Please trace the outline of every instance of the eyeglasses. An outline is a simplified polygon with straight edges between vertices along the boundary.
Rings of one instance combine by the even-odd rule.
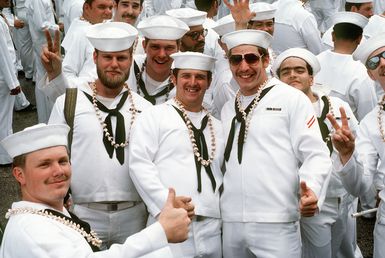
[[[366,63],[366,67],[371,70],[374,70],[379,66],[381,57],[385,59],[385,51],[381,52],[383,53],[376,54],[378,55],[372,57],[368,59]]]
[[[239,55],[232,55],[229,57],[229,61],[231,65],[235,66],[239,65],[242,61],[243,59],[245,60],[247,64],[252,65],[258,63],[262,57],[262,55],[257,55],[253,53],[247,53],[249,54]]]
[[[191,33],[186,33],[185,35],[191,38],[196,41],[196,39],[197,41],[202,34],[205,37],[207,35],[208,31],[207,29],[204,29],[200,31],[189,32]]]

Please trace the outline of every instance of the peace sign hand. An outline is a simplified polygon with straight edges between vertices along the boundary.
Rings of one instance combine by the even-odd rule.
[[[332,139],[333,145],[339,153],[341,161],[343,165],[349,160],[354,151],[355,145],[355,138],[352,132],[349,127],[348,123],[348,119],[344,107],[339,108],[341,115],[341,127],[337,122],[334,116],[330,114],[327,115],[327,117],[334,129],[334,133],[332,135]]]
[[[46,28],[44,31],[47,43],[48,44],[43,47],[41,54],[41,62],[47,72],[50,81],[60,75],[62,69],[61,56],[60,38],[60,34],[58,30],[55,30],[54,39],[53,41],[52,38],[48,30]]]

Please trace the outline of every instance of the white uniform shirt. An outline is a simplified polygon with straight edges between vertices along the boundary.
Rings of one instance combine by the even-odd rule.
[[[380,133],[378,123],[378,118],[379,106],[376,106],[360,123],[357,134],[356,145],[356,150],[350,160],[342,167],[341,163],[336,163],[336,169],[340,171],[341,177],[348,192],[356,196],[364,194],[374,185],[377,190],[382,190],[380,193],[380,198],[385,201],[384,183],[385,163],[385,146]],[[382,124],[384,125],[385,118],[384,111],[382,111]]]
[[[358,122],[353,113],[349,105],[345,102],[339,98],[330,96],[329,99],[331,103],[331,110],[329,107],[329,114],[332,111],[338,123],[341,123],[341,115],[339,109],[341,106],[345,109],[348,119],[349,127],[352,131],[355,136],[358,125]],[[338,173],[333,168],[331,175],[327,191],[326,197],[341,197],[347,193],[343,185],[340,177]],[[325,103],[321,100],[322,94],[319,94],[317,103],[312,103],[320,106],[316,111],[317,117],[320,117]],[[331,157],[333,162],[339,158],[339,154],[334,148]],[[330,132],[334,129],[327,118],[324,120]]]
[[[338,53],[327,50],[318,55],[317,57],[321,65],[321,70],[315,77],[315,82],[330,87],[330,96],[334,96],[340,98],[349,104],[357,119],[361,121],[365,115],[373,109],[377,101],[373,80],[371,80],[367,73],[365,66],[361,62],[353,60],[352,55]]]
[[[15,63],[16,58],[15,54],[15,50],[13,45],[12,40],[8,26],[5,21],[3,17],[0,16],[0,35],[2,35],[0,38],[0,68],[1,66],[0,73],[0,95],[8,95],[10,90],[15,88],[20,85],[18,80],[16,76]]]
[[[297,221],[299,217],[299,203],[300,181],[305,181],[307,185],[317,196],[319,200],[318,207],[321,207],[324,199],[331,168],[331,162],[327,148],[322,139],[315,114],[309,99],[300,91],[273,78],[267,83],[266,88],[275,85],[258,104],[253,112],[247,136],[243,148],[243,159],[241,164],[238,163],[237,152],[237,140],[239,132],[239,123],[237,123],[234,142],[229,160],[226,164],[226,171],[224,177],[224,191],[221,197],[221,205],[222,219],[227,222],[266,222],[277,223]],[[231,122],[235,115],[234,98],[226,103],[222,111],[222,121],[226,139],[230,130]]]
[[[289,48],[298,47],[307,49],[317,56],[322,50],[322,45],[319,31],[317,25],[317,23],[313,15],[302,7],[300,1],[296,0],[281,0],[278,4],[276,13],[275,14],[275,25],[272,47],[274,51],[277,55]]]
[[[142,79],[145,85],[148,94],[152,96],[160,92],[166,88],[170,82],[168,77],[164,82],[158,82],[151,78],[147,73],[145,68],[142,74]],[[128,80],[128,85],[134,92],[138,93],[138,86],[134,66],[134,61],[130,69],[130,74]],[[174,86],[167,96],[167,94],[156,98],[156,104],[161,104],[174,97],[177,91]],[[138,66],[140,71],[142,69],[143,63],[146,59],[146,55],[134,55],[134,60]],[[144,96],[143,92],[139,88],[139,95]]]
[[[125,147],[124,153],[125,157],[123,166],[117,161],[115,150],[112,158],[110,158],[103,143],[103,131],[92,103],[84,95],[83,91],[92,96],[92,91],[87,84],[78,85],[77,100],[74,123],[73,140],[71,150],[72,178],[71,186],[73,197],[75,203],[83,203],[109,201],[137,201],[141,200],[132,182],[128,172],[128,147]],[[64,106],[65,94],[57,99],[48,123],[55,124],[65,124],[64,111]],[[125,123],[126,137],[129,138],[130,130],[131,114],[129,110],[131,107],[131,103],[128,98],[120,110],[120,112],[124,117]],[[132,91],[135,108],[141,111],[147,108],[150,104]],[[113,101],[109,109],[116,107],[122,96],[123,90]],[[112,117],[112,127],[115,135],[116,117]],[[101,111],[103,121],[108,114]]]
[[[185,123],[174,107],[174,100],[171,100],[161,105],[154,106],[141,114],[134,126],[131,136],[129,161],[130,167],[130,174],[137,188],[151,215],[155,217],[158,215],[166,201],[169,187],[174,187],[178,196],[190,196],[195,206],[195,214],[209,217],[220,218],[219,201],[219,188],[222,183],[222,173],[220,169],[223,161],[223,155],[224,143],[222,127],[220,122],[212,117],[215,134],[215,138],[216,150],[214,159],[211,167],[216,183],[216,188],[214,192],[209,178],[204,167],[201,167],[201,177],[202,189],[201,193],[198,192],[197,173],[194,156],[187,127]],[[209,155],[211,152],[211,138],[208,124],[202,133],[204,133]],[[199,120],[203,119],[205,113],[203,113]],[[200,122],[195,126],[200,129]]]
[[[87,21],[78,19],[74,19],[62,43],[62,45],[65,50],[65,56],[62,67],[63,73],[67,79],[70,87],[75,87],[79,79],[83,79],[87,81],[88,79],[93,80],[97,78],[96,67],[94,62],[93,57],[94,48],[86,37],[86,30],[91,24]]]
[[[67,34],[69,28],[73,20],[82,16],[84,0],[65,0],[62,7],[63,19],[65,33]]]
[[[55,258],[59,257],[66,258],[74,258],[111,257],[118,258],[122,257],[129,258],[139,257],[163,248],[167,247],[167,239],[162,227],[158,222],[152,225],[127,239],[123,245],[113,245],[109,250],[94,253],[85,239],[81,234],[70,227],[52,219],[40,215],[28,213],[21,213],[23,214],[14,215],[10,218],[4,233],[3,240],[0,250],[0,257],[5,258],[25,257],[32,258]],[[42,204],[24,201],[13,203],[12,208],[28,208],[40,210],[49,209],[53,208]],[[64,209],[63,214],[69,216],[68,212]]]

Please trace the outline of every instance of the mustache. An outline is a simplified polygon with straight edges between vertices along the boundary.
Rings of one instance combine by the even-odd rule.
[[[55,177],[51,179],[46,180],[46,183],[49,184],[60,183],[58,182],[68,181],[70,178],[70,176],[63,174],[62,175]]]
[[[124,14],[123,13],[122,18],[128,18],[135,19],[138,17],[130,14]]]

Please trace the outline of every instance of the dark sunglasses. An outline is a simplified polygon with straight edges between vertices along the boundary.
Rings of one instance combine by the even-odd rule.
[[[229,57],[229,61],[231,65],[235,66],[240,64],[244,58],[247,64],[252,65],[258,63],[262,57],[262,55],[257,55],[253,53],[247,53],[249,54],[239,55],[232,55]]]
[[[205,37],[207,35],[208,31],[207,29],[204,29],[200,31],[189,32],[191,33],[186,33],[185,35],[193,39],[194,40],[198,40],[201,35],[203,35]]]
[[[368,59],[366,63],[366,67],[371,70],[374,70],[379,66],[381,57],[385,59],[385,51],[381,52],[383,53],[376,54],[378,55],[372,57]]]

